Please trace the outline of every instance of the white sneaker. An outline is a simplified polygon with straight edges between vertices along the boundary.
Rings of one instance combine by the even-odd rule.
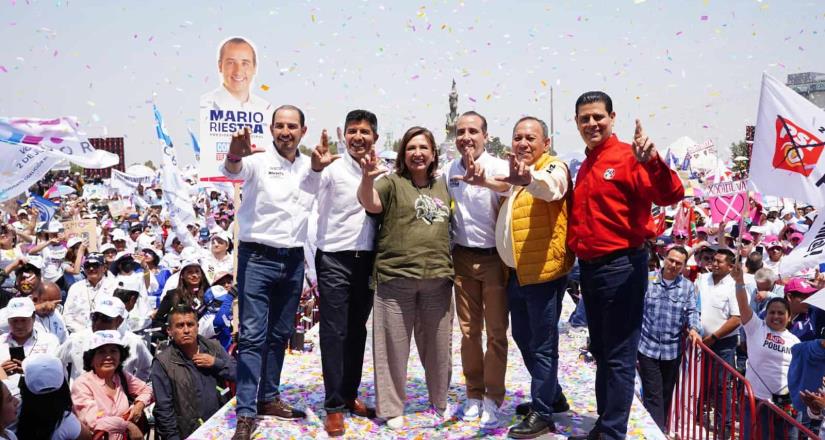
[[[437,408],[433,406],[434,411],[441,417],[443,421],[448,421],[452,419],[455,411],[455,407],[447,402],[447,406],[442,410]]]
[[[476,420],[480,416],[482,403],[480,399],[468,399],[464,406],[463,413],[463,420]]]
[[[481,427],[488,428],[495,427],[499,426],[498,413],[498,408],[496,404],[493,400],[485,397],[483,400],[483,405],[481,417],[480,422]]]
[[[399,430],[403,428],[404,426],[404,416],[398,416],[386,420],[386,424],[390,429],[395,430]]]

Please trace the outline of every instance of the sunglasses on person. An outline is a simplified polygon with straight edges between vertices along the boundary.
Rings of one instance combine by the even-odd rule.
[[[87,263],[83,266],[85,270],[96,270],[102,268],[102,265],[98,263]]]

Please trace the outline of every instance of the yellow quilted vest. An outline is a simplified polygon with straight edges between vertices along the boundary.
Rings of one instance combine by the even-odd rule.
[[[519,284],[523,286],[552,281],[570,272],[574,263],[574,254],[566,245],[568,217],[571,211],[572,181],[568,173],[568,192],[561,200],[550,202],[535,198],[524,188],[514,189],[511,218],[511,229],[512,245]],[[547,154],[543,154],[535,164],[535,170],[543,170],[554,163],[558,166],[566,166],[563,162]]]

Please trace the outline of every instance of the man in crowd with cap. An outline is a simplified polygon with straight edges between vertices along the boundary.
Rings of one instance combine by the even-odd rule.
[[[777,236],[772,235],[765,237],[764,246],[768,258],[763,260],[764,267],[771,268],[775,273],[780,273],[781,260],[784,255],[785,250],[784,246]]]
[[[779,217],[779,207],[770,207],[767,214],[767,219],[764,225],[766,228],[766,235],[773,236],[778,236],[784,228],[785,224]]]
[[[784,285],[784,291],[786,298],[790,303],[791,321],[789,324],[789,330],[801,341],[807,341],[820,338],[825,338],[825,311],[804,302],[809,297],[820,289],[801,277],[793,277]]]
[[[112,235],[112,239],[111,241],[115,248],[118,254],[125,252],[131,252],[128,246],[128,236],[123,230],[118,228],[113,230]]]
[[[22,374],[22,363],[25,358],[37,354],[45,354],[56,355],[59,348],[59,342],[55,336],[46,332],[39,326],[35,326],[35,306],[30,297],[18,297],[10,300],[5,309],[9,332],[0,335],[0,366],[11,380],[7,382],[16,385],[19,378],[18,374]]]
[[[158,354],[152,364],[151,381],[156,401],[153,412],[156,423],[156,430],[165,440],[177,440],[187,438],[205,421],[220,409],[229,398],[222,389],[226,380],[234,380],[236,372],[236,361],[230,357],[217,341],[199,336],[198,319],[196,312],[188,306],[176,306],[169,312],[167,331],[170,338],[170,345]]]
[[[107,295],[95,298],[93,309],[90,315],[91,325],[79,331],[72,333],[60,347],[57,354],[69,373],[69,377],[73,380],[83,373],[83,353],[88,349],[93,333],[97,331],[110,330],[117,330],[130,351],[130,356],[123,362],[124,370],[145,381],[149,378],[152,360],[152,356],[142,338],[130,331],[123,329],[121,325],[127,315],[126,307],[122,301],[116,297]]]
[[[103,296],[111,296],[114,286],[112,278],[107,277],[108,268],[105,264],[103,253],[90,253],[86,257],[82,267],[85,279],[77,282],[70,287],[65,301],[63,315],[66,326],[70,332],[77,332],[87,329],[91,326],[90,318],[96,298]]]

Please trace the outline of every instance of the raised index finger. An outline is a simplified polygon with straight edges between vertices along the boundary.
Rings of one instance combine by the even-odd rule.
[[[321,136],[321,141],[320,145],[325,148],[327,147],[328,143],[328,137],[327,130],[323,128]]]
[[[641,123],[639,119],[635,119],[635,137],[639,137],[643,136],[644,132]]]

